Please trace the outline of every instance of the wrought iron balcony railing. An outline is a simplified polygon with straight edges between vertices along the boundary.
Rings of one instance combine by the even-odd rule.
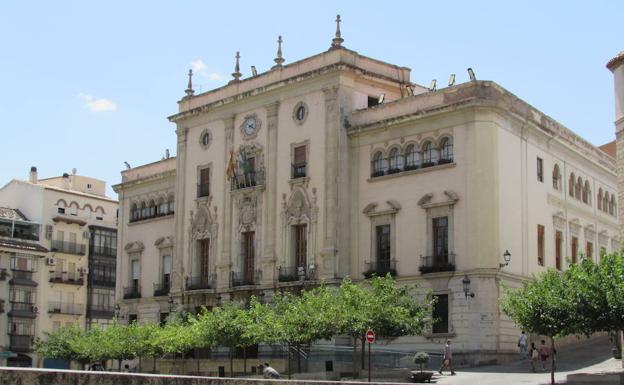
[[[372,276],[385,277],[388,273],[392,276],[397,276],[396,267],[396,260],[389,260],[383,259],[369,262],[366,262],[367,268],[363,274],[365,278],[371,278]]]
[[[231,272],[231,283],[232,287],[255,285],[259,283],[261,278],[261,270],[256,270],[252,272]]]
[[[264,170],[258,170],[256,171],[251,171],[246,173],[236,174],[232,176],[231,183],[231,191],[247,188],[264,185]]]
[[[169,294],[170,290],[170,283],[168,282],[164,282],[160,283],[154,283],[153,285],[154,289],[153,294],[155,297],[158,296],[165,296]]]
[[[84,313],[84,306],[81,304],[72,303],[56,302],[49,302],[48,312],[54,314],[63,314],[76,315],[80,315]]]
[[[11,317],[34,318],[37,316],[38,310],[34,302],[22,302],[10,301],[10,310],[8,315]]]
[[[73,242],[69,242],[57,240],[52,240],[51,245],[51,250],[53,251],[65,253],[67,254],[84,255],[86,249],[85,245]]]
[[[198,184],[197,187],[197,197],[205,197],[210,195],[210,189],[208,184]]]
[[[124,299],[128,299],[141,298],[141,295],[140,288],[132,286],[130,287],[124,287]]]
[[[117,249],[112,247],[98,246],[92,246],[90,251],[92,255],[102,256],[107,257],[115,257],[117,254]]]
[[[193,290],[210,289],[215,287],[216,279],[216,274],[210,274],[209,275],[186,277],[186,290]]]
[[[12,334],[10,331],[10,351],[17,352],[28,352],[32,351],[32,347],[34,335],[24,335]]]
[[[279,267],[278,272],[278,282],[287,282],[302,281],[311,280],[315,279],[315,270],[304,266],[298,267]]]
[[[54,283],[58,283],[78,285],[84,285],[84,277],[79,274],[80,273],[74,272],[53,272],[50,276],[49,282]]]
[[[430,256],[421,256],[421,265],[418,270],[423,274],[438,272],[455,271],[455,254],[451,253],[441,254]]]

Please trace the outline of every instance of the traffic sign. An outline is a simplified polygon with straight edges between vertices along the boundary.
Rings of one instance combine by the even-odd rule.
[[[372,343],[376,342],[375,341],[375,334],[373,330],[369,329],[366,333],[366,338],[367,342]]]
[[[4,351],[0,352],[0,357],[3,358],[12,358],[17,357],[17,354],[10,351]]]

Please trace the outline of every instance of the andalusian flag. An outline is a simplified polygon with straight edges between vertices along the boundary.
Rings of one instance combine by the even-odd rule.
[[[234,150],[230,148],[230,154],[226,172],[227,179],[229,180],[234,176],[235,172],[236,165],[235,164],[234,154]]]

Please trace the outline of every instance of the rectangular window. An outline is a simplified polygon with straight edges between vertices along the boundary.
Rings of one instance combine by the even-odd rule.
[[[539,182],[543,182],[543,161],[542,159],[538,157],[537,160],[537,179]]]
[[[294,148],[293,165],[293,171],[292,178],[294,179],[299,178],[306,177],[307,173],[306,166],[307,168],[306,155],[306,146],[299,146]]]
[[[448,333],[449,329],[449,317],[448,310],[449,312],[448,294],[440,294],[438,295],[433,295],[436,300],[432,313],[433,319],[432,333]]]
[[[587,242],[586,245],[586,258],[590,259],[591,261],[593,258],[593,243],[591,242]]]
[[[307,225],[305,224],[293,226],[294,247],[296,267],[306,267],[307,263]]]
[[[448,217],[445,217],[432,218],[433,236],[433,255],[437,262],[445,262],[448,257]]]
[[[200,170],[198,189],[198,197],[202,197],[209,196],[210,194],[210,169],[208,168],[204,168]]]
[[[576,237],[572,237],[571,240],[571,261],[572,263],[576,263],[577,262],[578,250],[578,238]]]
[[[59,214],[65,214],[65,208],[63,208],[59,207],[57,210]]]
[[[557,230],[555,233],[555,260],[556,268],[557,270],[561,270],[562,248],[562,232]]]
[[[544,266],[544,234],[545,230],[543,225],[538,224],[537,227],[537,255],[538,265],[543,266]]]
[[[138,292],[139,290],[140,268],[140,261],[135,259],[136,260],[132,260],[131,265],[131,282],[132,288],[134,292]]]
[[[163,273],[162,282],[164,287],[169,287],[172,270],[172,258],[170,255],[166,255],[164,256],[163,257]]]
[[[376,226],[376,259],[378,264],[383,263],[389,263],[391,256],[391,244],[390,240],[391,232],[391,228],[389,224]]]
[[[250,283],[254,282],[255,258],[255,249],[254,245],[255,233],[256,232],[251,231],[247,232],[242,232],[242,244],[243,266],[243,270],[244,278],[245,282]]]
[[[199,243],[199,258],[198,263],[200,279],[201,283],[205,284],[208,283],[209,275],[209,269],[210,247],[210,239],[202,239],[198,241]]]

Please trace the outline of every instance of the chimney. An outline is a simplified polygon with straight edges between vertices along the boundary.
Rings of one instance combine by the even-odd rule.
[[[38,175],[37,168],[34,166],[33,165],[30,169],[29,178],[29,182],[35,184],[38,182]]]
[[[67,173],[63,173],[62,178],[63,178],[62,183],[62,188],[66,189],[70,189],[70,183],[69,174]]]

